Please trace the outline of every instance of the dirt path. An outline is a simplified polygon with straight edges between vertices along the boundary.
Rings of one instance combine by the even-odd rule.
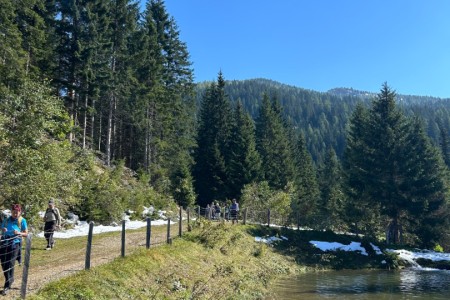
[[[85,269],[86,249],[86,242],[75,245],[67,250],[67,246],[63,247],[62,243],[69,243],[64,239],[59,239],[56,243],[55,248],[50,251],[45,251],[43,246],[39,248],[39,245],[33,246],[36,241],[32,241],[32,247],[27,285],[27,295],[35,293],[48,283],[83,270]],[[91,268],[103,264],[107,263],[121,256],[121,232],[113,234],[109,234],[105,236],[99,235],[94,235],[91,250]],[[138,249],[146,246],[146,235],[145,230],[126,230],[125,256]],[[20,299],[20,290],[22,283],[22,275],[23,267],[16,264],[15,275],[15,282],[9,294],[1,299]],[[151,242],[151,248],[167,242],[167,228],[162,227],[152,231]],[[178,225],[171,225],[171,237],[175,238],[179,233]],[[187,230],[184,225],[183,231]],[[3,275],[1,282],[3,286]]]

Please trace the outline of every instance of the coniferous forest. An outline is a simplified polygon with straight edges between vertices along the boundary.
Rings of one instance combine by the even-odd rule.
[[[300,215],[301,225],[316,229],[343,230],[385,239],[390,243],[449,248],[449,157],[450,99],[398,95],[387,83],[381,84],[379,94],[363,93],[347,89],[338,89],[322,93],[285,85],[265,79],[227,81],[220,71],[216,81],[196,84],[187,46],[180,38],[180,30],[161,0],[149,0],[142,12],[136,1],[124,0],[22,0],[2,0],[0,4],[0,187],[0,202],[4,208],[17,201],[24,205],[27,218],[33,225],[49,197],[57,198],[63,211],[74,211],[83,219],[106,223],[119,220],[126,209],[140,213],[144,206],[167,207],[199,205],[203,207],[215,200],[225,203],[236,197],[242,206],[257,209],[270,209],[288,220]]]

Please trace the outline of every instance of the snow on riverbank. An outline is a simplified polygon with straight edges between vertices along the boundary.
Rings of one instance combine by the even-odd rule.
[[[310,241],[311,244],[323,251],[335,251],[339,250],[344,251],[355,251],[359,252],[363,255],[368,255],[365,248],[361,246],[361,243],[357,242],[352,242],[348,245],[346,245],[336,242],[313,241],[312,241]],[[381,250],[376,246],[372,244],[371,244],[373,248],[376,252],[378,254],[382,254]]]
[[[442,253],[429,250],[422,250],[418,249],[418,250],[413,252],[411,251],[401,249],[399,250],[386,249],[386,251],[391,252],[398,254],[399,258],[401,258],[407,261],[416,260],[421,258],[426,259],[428,259],[432,261],[450,261],[450,253]]]
[[[386,252],[396,253],[400,259],[410,262],[416,262],[416,260],[421,258],[430,260],[435,261],[450,261],[450,253],[442,253],[429,250],[423,250],[417,249],[417,251],[410,251],[402,249],[398,250],[386,249]],[[365,248],[361,246],[361,243],[357,242],[351,242],[348,246],[340,243],[334,242],[314,241],[310,241],[311,244],[323,251],[335,251],[339,250],[344,251],[355,251],[359,252],[363,255],[368,255]],[[380,248],[371,243],[372,248],[375,250],[376,254],[381,255],[382,253]]]

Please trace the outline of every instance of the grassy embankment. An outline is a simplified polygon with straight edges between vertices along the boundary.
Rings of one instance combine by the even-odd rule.
[[[334,241],[348,244],[351,241],[358,241],[358,238],[338,235],[330,232],[304,231],[270,228],[252,225],[211,224],[203,221],[196,229],[174,240],[172,245],[165,245],[148,250],[142,249],[124,258],[117,258],[112,262],[49,284],[35,295],[31,295],[28,299],[244,299],[262,299],[269,291],[270,284],[279,276],[291,276],[301,272],[329,269],[387,267],[382,262],[386,257],[369,252],[369,256],[348,252],[323,253],[308,242],[312,240]],[[289,240],[278,242],[273,246],[255,242],[255,236],[285,236]]]

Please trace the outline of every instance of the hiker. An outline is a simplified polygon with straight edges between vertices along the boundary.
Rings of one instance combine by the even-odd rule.
[[[236,200],[235,198],[234,198],[230,207],[230,217],[232,221],[232,224],[236,223],[234,222],[238,223],[238,219],[239,205]]]
[[[2,234],[0,252],[0,259],[3,272],[5,279],[4,290],[0,293],[5,296],[9,291],[14,281],[14,272],[15,264],[19,251],[22,239],[28,235],[26,219],[21,216],[22,210],[20,204],[13,204],[11,211],[11,216],[3,220],[1,227]]]
[[[213,217],[217,220],[220,220],[221,209],[219,203],[216,201],[214,205],[214,211],[215,217]]]
[[[47,241],[47,245],[46,250],[51,250],[54,246],[55,242],[53,237],[55,229],[61,225],[61,218],[60,214],[59,209],[55,207],[55,203],[53,199],[50,199],[48,203],[48,207],[44,215],[44,223],[45,221],[44,230],[44,235]]]

